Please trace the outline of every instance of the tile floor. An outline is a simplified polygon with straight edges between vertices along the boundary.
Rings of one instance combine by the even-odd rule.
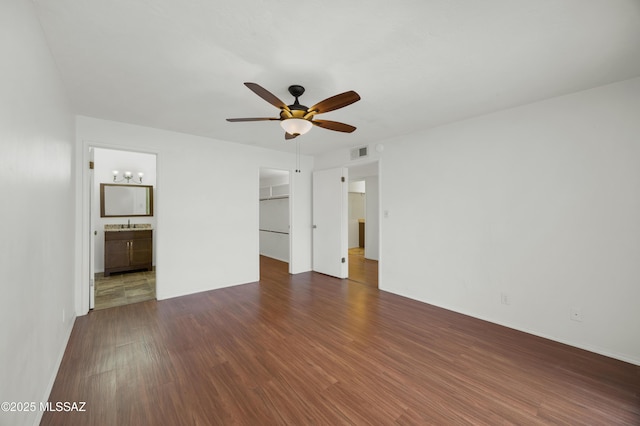
[[[136,272],[112,274],[108,277],[104,277],[103,274],[96,274],[95,283],[96,288],[95,297],[95,305],[94,310],[102,309],[155,299],[156,290],[155,285],[155,271],[145,271],[143,272]]]

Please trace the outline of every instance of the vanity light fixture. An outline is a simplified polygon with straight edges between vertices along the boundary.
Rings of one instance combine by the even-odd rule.
[[[117,170],[113,170],[113,181],[114,183],[118,183],[122,182],[126,180],[127,184],[132,183],[142,183],[142,179],[144,175],[145,174],[141,172],[137,173],[137,179],[133,178],[133,174],[131,171],[125,171],[123,174],[122,178],[118,180],[119,171]],[[133,182],[129,182],[133,179]]]

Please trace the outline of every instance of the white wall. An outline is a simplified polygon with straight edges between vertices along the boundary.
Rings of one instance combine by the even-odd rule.
[[[291,170],[292,211],[292,273],[308,271],[311,266],[311,171],[314,163],[311,157],[301,157],[303,173],[293,173],[295,155],[201,137],[85,117],[77,117],[77,137],[80,151],[85,155],[88,146],[136,150],[157,154],[157,188],[155,192],[157,211],[156,258],[157,298],[162,299],[259,280],[259,219],[258,196],[260,167]],[[88,225],[88,209],[83,204],[79,207],[83,220],[78,225],[80,231]],[[85,296],[78,300],[78,312],[86,312]],[[88,292],[88,286],[78,284],[81,291]],[[79,193],[80,199],[87,188],[85,183]],[[187,182],[179,177],[186,173],[190,176]],[[82,170],[82,159],[77,164],[78,170]]]
[[[319,155],[314,158],[314,166],[316,170],[322,170],[330,168],[341,167],[355,168],[358,169],[364,168],[368,170],[370,166],[381,158],[381,154],[377,148],[380,147],[384,150],[384,144],[371,144],[367,146],[368,148],[368,156],[355,160],[350,160],[350,148],[333,151]],[[349,180],[354,180],[370,174],[368,173],[357,173],[355,176],[350,169]]]
[[[260,180],[260,188],[263,188],[272,186],[289,185],[289,174],[282,175],[262,178]]]
[[[131,171],[137,179],[137,172],[144,173],[142,185],[150,185],[154,187],[154,195],[156,191],[156,156],[152,154],[128,151],[94,148],[94,194],[92,207],[93,229],[97,231],[95,238],[95,273],[104,272],[104,224],[151,224],[153,229],[153,265],[155,265],[155,259],[157,227],[156,220],[157,210],[154,197],[154,216],[132,217],[100,217],[100,183],[113,183],[113,170],[120,171],[119,179],[121,179],[123,171]]]
[[[289,236],[285,234],[282,234],[261,230],[259,243],[260,245],[260,255],[268,257],[288,263],[289,261]]]
[[[640,78],[512,109],[433,129],[385,143],[381,164],[382,211],[389,211],[389,218],[382,218],[380,289],[402,295],[634,363],[640,365],[640,118]],[[570,308],[581,308],[583,322],[569,320]],[[501,293],[507,294],[510,305],[501,304]]]
[[[363,180],[358,180],[356,181],[352,180],[349,182],[348,191],[351,193],[364,193],[366,192],[366,188],[365,181]]]
[[[263,199],[259,201],[260,215],[259,223],[260,235],[260,254],[269,257],[285,262],[289,263],[289,250],[290,242],[289,235],[290,213],[290,207],[289,198],[283,198]]]
[[[365,179],[365,184],[367,189],[366,198],[366,212],[365,235],[365,252],[364,256],[366,259],[379,260],[379,225],[379,176],[367,176]]]
[[[365,206],[366,196],[364,192],[349,192],[348,197],[349,202],[348,203],[348,229],[349,237],[348,235],[349,248],[354,248],[359,247],[359,219],[365,219]]]
[[[73,293],[74,239],[73,120],[60,78],[35,15],[32,2],[20,0],[3,0],[0,4],[0,138],[0,222],[2,229],[0,246],[0,402],[47,401],[74,319]],[[0,412],[0,425],[24,425],[37,423],[42,413],[28,412]]]

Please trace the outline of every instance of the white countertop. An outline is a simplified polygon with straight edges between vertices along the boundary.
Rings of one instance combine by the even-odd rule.
[[[104,232],[114,232],[133,231],[137,231],[152,230],[151,224],[133,224],[129,225],[125,224],[104,224]]]

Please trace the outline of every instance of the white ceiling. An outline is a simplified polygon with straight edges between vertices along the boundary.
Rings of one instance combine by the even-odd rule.
[[[277,117],[279,111],[243,86],[245,81],[258,83],[288,104],[293,101],[286,88],[293,83],[307,87],[300,103],[310,106],[325,98],[351,89],[360,93],[362,101],[318,117],[348,123],[358,128],[352,135],[316,128],[299,139],[302,154],[313,154],[370,143],[433,126],[621,80],[640,76],[640,0],[402,0],[327,0],[320,2],[265,0],[34,0],[35,7],[67,88],[75,112],[79,114],[294,152],[294,143],[285,142],[278,122],[228,123],[226,117]]]

